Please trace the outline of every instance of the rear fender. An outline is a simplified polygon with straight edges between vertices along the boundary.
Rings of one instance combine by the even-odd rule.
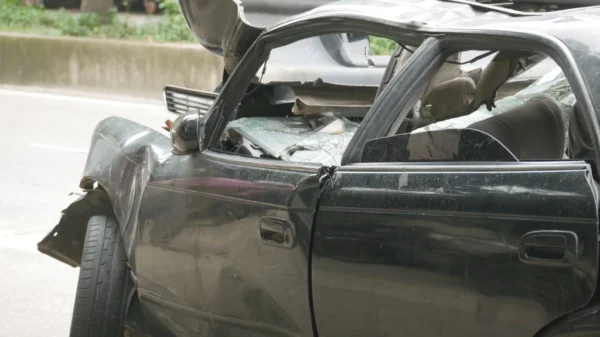
[[[591,305],[558,319],[544,328],[536,334],[536,337],[570,337],[593,336],[597,336],[600,329],[600,304],[594,304],[596,305]]]
[[[115,216],[119,224],[127,256],[131,264],[135,264],[135,259],[131,256],[135,242],[135,236],[138,226],[138,216],[142,195],[154,167],[171,156],[171,146],[169,138],[164,134],[134,122],[118,117],[111,117],[99,122],[93,133],[91,145],[80,186],[87,193],[64,210],[59,224],[38,245],[38,249],[42,252],[74,267],[78,266],[80,262],[87,222],[90,216],[101,214],[109,214]]]

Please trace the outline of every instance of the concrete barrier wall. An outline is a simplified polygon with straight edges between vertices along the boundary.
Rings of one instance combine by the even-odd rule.
[[[80,38],[71,38],[28,35],[13,33],[0,33],[0,83],[5,85],[32,86],[122,95],[139,98],[162,99],[162,88],[168,84],[203,90],[213,90],[220,82],[223,66],[222,59],[211,54],[200,46],[193,44],[165,44]]]

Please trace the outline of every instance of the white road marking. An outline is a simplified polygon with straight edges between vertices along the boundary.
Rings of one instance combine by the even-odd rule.
[[[157,104],[143,103],[122,101],[111,99],[88,98],[86,97],[71,96],[62,94],[23,91],[8,89],[0,89],[0,94],[12,95],[13,96],[29,97],[50,99],[59,100],[63,100],[82,103],[103,104],[108,105],[129,106],[129,107],[153,109],[161,108],[161,105]],[[168,112],[165,107],[165,112]]]
[[[30,144],[31,147],[41,148],[59,151],[70,152],[83,153],[87,153],[88,151],[87,149],[71,148],[58,146],[42,144]]]
[[[4,233],[0,237],[0,248],[3,248],[25,252],[34,253],[39,253],[37,249],[37,242],[41,241],[47,233],[44,234],[40,233],[37,238],[37,240],[31,237],[23,238],[19,238],[15,236],[8,236]]]

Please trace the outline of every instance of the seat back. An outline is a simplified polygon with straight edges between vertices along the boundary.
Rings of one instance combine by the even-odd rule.
[[[554,99],[546,95],[537,95],[526,102],[506,112],[472,124],[468,127],[482,131],[494,137],[510,150],[519,160],[562,160],[565,149],[565,134],[566,130],[560,107]]]

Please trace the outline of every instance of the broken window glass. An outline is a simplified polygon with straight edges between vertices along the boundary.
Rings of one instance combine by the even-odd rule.
[[[264,117],[242,118],[229,123],[223,140],[233,152],[260,158],[272,158],[295,162],[318,163],[325,165],[339,165],[344,151],[348,145],[359,124],[343,117],[338,117],[331,114],[312,116],[274,117]]]

